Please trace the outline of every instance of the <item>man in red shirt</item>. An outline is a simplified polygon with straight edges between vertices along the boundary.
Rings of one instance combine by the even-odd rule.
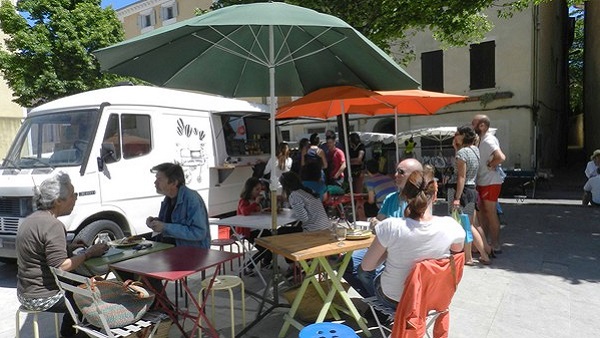
[[[346,169],[346,161],[344,153],[342,150],[336,147],[336,139],[335,135],[329,135],[326,139],[327,149],[328,147],[327,158],[328,164],[327,185],[335,185],[341,187],[344,180],[344,172]]]

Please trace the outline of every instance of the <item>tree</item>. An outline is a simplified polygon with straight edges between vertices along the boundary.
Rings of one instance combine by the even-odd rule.
[[[392,0],[289,0],[285,2],[311,8],[323,13],[330,14],[341,18],[359,31],[381,48],[388,51],[392,43],[404,50],[405,55],[399,61],[408,61],[411,57],[407,42],[407,34],[412,30],[421,30],[428,29],[432,31],[434,37],[445,46],[463,46],[476,42],[480,42],[491,29],[493,25],[482,12],[489,8],[496,8],[500,16],[509,17],[513,13],[534,4],[550,0],[514,0],[510,1],[492,0]],[[219,0],[212,5],[213,9],[236,4],[262,2],[255,0]]]
[[[101,9],[99,0],[19,0],[15,8],[8,0],[3,0],[0,6],[0,29],[9,36],[5,41],[6,50],[0,51],[0,71],[17,98],[13,101],[25,107],[32,107],[54,99],[88,90],[110,86],[122,78],[115,75],[101,74],[99,64],[92,55],[92,51],[121,41],[124,35],[122,27],[113,9]]]
[[[569,85],[570,109],[573,116],[579,114],[583,113],[584,109],[583,104],[583,87],[584,65],[584,22],[583,18],[584,14],[584,10],[579,8],[573,8],[571,12],[571,16],[574,20],[573,33],[573,41],[569,50]]]

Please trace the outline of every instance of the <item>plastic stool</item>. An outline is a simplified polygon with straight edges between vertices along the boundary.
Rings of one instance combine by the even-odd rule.
[[[342,324],[325,322],[308,325],[301,330],[299,334],[299,338],[357,338],[359,337],[352,328]]]
[[[20,338],[20,314],[23,313],[29,314],[33,314],[33,328],[34,338],[40,338],[39,333],[38,314],[45,311],[39,311],[31,310],[27,309],[21,306],[17,309],[16,316],[16,338]],[[59,313],[54,313],[55,329],[56,338],[60,338],[59,327]],[[65,315],[69,315],[68,313]]]
[[[240,251],[245,257],[245,251],[240,247],[240,243],[235,239],[231,238],[226,238],[228,239],[217,239],[211,240],[211,246],[219,246],[219,251],[224,251],[224,246],[229,246],[230,253],[231,252],[233,252],[233,245],[236,245],[238,254]],[[230,268],[232,272],[233,270],[233,260],[230,260]],[[224,262],[222,268],[221,273],[224,274],[225,272],[225,264]],[[238,263],[241,267],[241,257],[238,257]]]
[[[214,323],[214,291],[220,291],[225,290],[229,291],[231,323],[231,334],[232,338],[235,338],[235,333],[234,300],[232,289],[237,286],[240,286],[241,291],[242,313],[242,323],[244,326],[246,322],[245,303],[245,293],[244,284],[241,278],[237,276],[226,275],[222,275],[216,277],[212,286],[211,291],[212,304],[211,305],[211,319]],[[208,288],[211,278],[206,278],[201,283],[201,289],[198,296],[198,299],[202,299],[202,294],[205,289]]]

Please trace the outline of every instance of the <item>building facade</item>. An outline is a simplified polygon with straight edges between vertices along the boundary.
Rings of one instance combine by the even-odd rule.
[[[125,34],[125,40],[164,26],[190,18],[194,16],[197,10],[208,10],[214,1],[211,0],[141,0],[125,7],[116,10],[118,19],[122,22]]]
[[[489,116],[507,159],[504,166],[511,169],[516,164],[524,169],[552,168],[564,161],[566,149],[568,100],[567,89],[567,29],[568,11],[564,1],[554,1],[538,6],[533,6],[518,13],[509,19],[498,18],[492,9],[486,13],[495,26],[481,43],[459,48],[442,49],[439,43],[433,39],[430,32],[417,32],[410,42],[417,57],[406,67],[407,71],[422,83],[422,89],[469,96],[467,102],[452,105],[431,116],[406,116],[398,118],[398,127],[400,131],[426,127],[456,126],[470,123],[474,115],[481,113]],[[387,119],[376,121],[370,118],[364,128],[377,132],[393,130],[393,120]]]

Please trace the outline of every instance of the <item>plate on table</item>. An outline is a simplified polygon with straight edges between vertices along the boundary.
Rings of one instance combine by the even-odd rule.
[[[110,246],[119,247],[126,247],[135,246],[145,241],[144,237],[138,236],[129,236],[131,237],[126,237],[119,239],[114,240],[108,243]]]
[[[358,240],[370,238],[373,234],[370,230],[365,231],[359,230],[361,231],[349,232],[347,233],[346,238],[348,240]]]

